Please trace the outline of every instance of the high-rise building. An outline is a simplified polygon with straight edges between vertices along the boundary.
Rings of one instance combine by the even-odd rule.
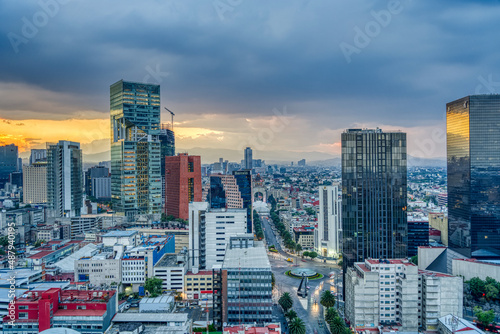
[[[161,210],[161,193],[162,189],[161,180],[161,145],[159,140],[160,130],[160,86],[156,85],[130,82],[121,80],[110,86],[111,134],[111,195],[114,210],[131,218],[138,214],[159,214]]]
[[[418,247],[425,246],[429,246],[429,222],[430,221],[411,217],[408,217],[408,257],[410,257],[418,255]]]
[[[244,151],[244,169],[251,170],[252,170],[253,165],[252,150],[250,147],[246,147]]]
[[[47,166],[46,162],[39,162],[33,164],[29,166],[23,166],[23,203],[28,204],[39,204],[47,202]]]
[[[211,208],[243,208],[243,199],[240,192],[236,179],[234,175],[210,175],[210,187],[208,193],[208,201]]]
[[[109,177],[109,169],[103,166],[94,166],[90,168],[85,172],[85,194],[94,196],[92,194],[92,179],[94,178]]]
[[[18,171],[18,147],[13,144],[9,144],[11,145],[0,146],[0,189],[5,185],[5,183],[9,182],[10,173]]]
[[[201,160],[200,156],[190,156],[185,153],[181,153],[176,156],[169,156],[165,158],[165,168],[166,172],[165,181],[166,205],[165,203],[166,215],[171,215],[188,221],[189,217],[188,207],[190,202],[201,202],[202,198],[201,165]]]
[[[237,186],[241,197],[243,201],[243,208],[247,209],[247,233],[253,233],[253,208],[252,179],[251,170],[241,170],[239,171],[233,171],[233,176],[235,177]]]
[[[162,188],[162,205],[164,210],[166,197],[165,192],[165,157],[170,156],[175,156],[175,133],[167,123],[161,124],[161,129],[159,137],[161,154],[160,157],[161,166]]]
[[[406,134],[401,132],[384,132],[380,129],[372,130],[350,129],[342,133],[342,216],[343,238],[343,254],[344,272],[356,262],[363,261],[367,258],[407,258],[407,173]]]
[[[210,269],[215,265],[223,262],[230,236],[246,233],[246,223],[247,213],[245,209],[210,209],[207,202],[195,202],[190,204],[189,209],[189,245],[190,257],[189,268]]]
[[[320,209],[318,219],[318,226],[315,238],[315,249],[322,257],[333,257],[338,258],[342,251],[342,227],[341,212],[342,208],[339,196],[338,186],[319,186],[319,205]]]
[[[272,322],[273,305],[272,296],[272,275],[271,266],[263,242],[255,241],[252,234],[231,237],[222,267],[222,314],[223,322],[234,325],[239,324],[255,324],[262,325],[266,323]]]
[[[54,210],[57,217],[70,217],[79,216],[83,201],[83,197],[82,152],[80,148],[80,143],[67,141],[60,141],[56,144],[47,144],[47,201],[50,208]]]
[[[500,95],[471,95],[447,104],[447,138],[448,204],[448,241],[450,249],[467,257],[490,259],[500,259],[500,105]]]
[[[45,149],[31,149],[30,159],[29,161],[30,165],[35,163],[38,162],[46,162],[47,158],[47,150]]]

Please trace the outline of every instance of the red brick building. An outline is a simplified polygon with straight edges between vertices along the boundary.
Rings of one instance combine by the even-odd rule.
[[[188,207],[190,202],[202,202],[201,161],[200,156],[190,156],[185,153],[181,153],[176,156],[169,156],[165,157],[165,214],[186,220],[189,219]]]
[[[79,332],[90,333],[102,333],[109,327],[111,320],[117,312],[117,296],[115,291],[96,291],[62,290],[59,288],[52,288],[44,291],[30,291],[23,295],[15,299],[13,303],[9,304],[9,314],[3,318],[3,329],[4,333],[37,333],[55,327],[71,328]]]

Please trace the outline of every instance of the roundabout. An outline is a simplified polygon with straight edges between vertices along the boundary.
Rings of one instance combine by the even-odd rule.
[[[285,275],[298,279],[302,279],[303,276],[311,280],[319,279],[324,278],[322,274],[318,273],[314,270],[307,268],[295,268],[293,269],[285,272]]]

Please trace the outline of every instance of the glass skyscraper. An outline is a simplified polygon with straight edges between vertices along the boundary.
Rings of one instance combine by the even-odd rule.
[[[372,130],[350,129],[342,133],[342,203],[343,253],[344,270],[355,262],[360,262],[368,258],[382,259],[407,258],[407,173],[406,134],[401,132],[384,132],[379,129]]]
[[[9,180],[10,173],[18,171],[18,147],[13,144],[4,146],[0,146],[0,187],[3,187]]]
[[[233,171],[233,176],[235,177],[241,196],[243,200],[243,208],[247,209],[247,233],[252,233],[253,229],[253,212],[252,205],[253,201],[252,190],[252,181],[251,170],[241,170],[239,171]]]
[[[111,138],[111,190],[113,209],[119,213],[132,217],[137,214],[159,214],[161,210],[162,191],[161,176],[161,164],[160,160],[161,150],[159,137],[160,133],[160,86],[156,85],[130,82],[121,80],[110,86]]]
[[[210,186],[208,194],[208,200],[210,208],[215,209],[223,209],[227,208],[226,197],[226,193],[224,189],[224,185],[221,177],[210,176]]]
[[[170,125],[163,123],[165,124],[161,124],[161,129],[159,137],[161,154],[160,158],[161,170],[162,196],[162,200],[161,202],[164,207],[166,202],[165,175],[165,157],[171,156],[175,156],[175,134]]]
[[[449,248],[467,257],[490,259],[500,259],[500,95],[473,95],[451,102],[447,104],[447,155],[448,177],[448,230]]]

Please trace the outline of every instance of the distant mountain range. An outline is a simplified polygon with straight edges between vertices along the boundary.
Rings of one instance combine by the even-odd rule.
[[[258,151],[254,150],[254,159],[261,159],[265,160],[267,164],[284,164],[288,165],[293,161],[295,166],[298,160],[306,159],[307,165],[324,167],[331,166],[341,166],[341,160],[340,156],[315,151],[309,152],[277,151]],[[176,153],[188,153],[192,155],[197,155],[201,156],[203,164],[208,164],[218,162],[220,158],[231,161],[240,162],[243,158],[243,151],[227,149],[203,148],[198,148],[186,149],[178,148]],[[437,167],[446,167],[446,158],[418,158],[408,155],[408,166]],[[83,154],[83,159],[85,163],[96,163],[110,160],[110,151],[105,151],[94,154]]]

